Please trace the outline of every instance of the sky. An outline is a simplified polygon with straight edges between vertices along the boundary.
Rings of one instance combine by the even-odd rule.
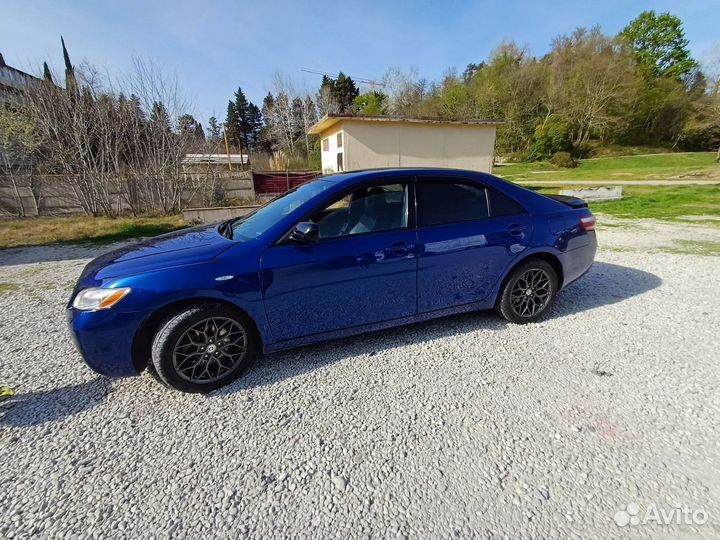
[[[8,64],[36,74],[45,60],[55,72],[64,69],[59,35],[64,36],[74,65],[86,60],[112,77],[131,70],[134,57],[151,60],[177,79],[188,98],[194,103],[193,113],[204,126],[212,113],[224,121],[228,100],[239,86],[259,107],[277,72],[292,80],[296,89],[315,92],[322,76],[301,72],[303,68],[379,80],[389,67],[417,70],[420,76],[436,81],[452,66],[461,72],[468,63],[482,61],[504,39],[513,39],[539,56],[548,51],[553,37],[598,24],[605,33],[615,34],[643,10],[668,11],[681,18],[694,56],[699,59],[720,43],[717,30],[720,19],[718,0],[651,1],[641,0],[556,0],[435,1],[365,0],[357,2],[263,0],[245,1],[125,0],[121,2],[106,0],[0,0],[0,51]]]

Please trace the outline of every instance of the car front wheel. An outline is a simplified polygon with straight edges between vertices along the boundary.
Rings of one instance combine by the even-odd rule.
[[[522,264],[513,270],[506,282],[496,305],[496,311],[508,321],[519,324],[523,324],[536,321],[550,310],[555,299],[558,285],[557,275],[551,264],[539,259],[535,259]]]
[[[253,362],[259,351],[259,341],[251,321],[241,313],[223,305],[204,305],[190,308],[173,316],[164,323],[155,334],[152,345],[152,366],[158,378],[172,388],[186,392],[208,392],[225,385],[239,377]]]

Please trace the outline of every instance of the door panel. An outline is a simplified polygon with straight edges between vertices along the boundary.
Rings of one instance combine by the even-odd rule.
[[[349,236],[307,244],[291,243],[270,248],[263,256],[261,275],[266,312],[274,337],[278,341],[413,315],[416,311],[417,234],[414,230],[403,229],[393,231]]]
[[[532,231],[530,219],[526,214],[423,228],[418,230],[420,252],[418,262],[418,312],[420,313],[467,304],[485,299],[505,268],[514,257],[528,246]]]

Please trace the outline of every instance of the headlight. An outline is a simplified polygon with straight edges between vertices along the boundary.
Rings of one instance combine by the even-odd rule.
[[[82,290],[77,294],[73,302],[73,307],[79,310],[97,310],[110,308],[128,294],[132,290],[126,286],[125,288],[90,288]]]

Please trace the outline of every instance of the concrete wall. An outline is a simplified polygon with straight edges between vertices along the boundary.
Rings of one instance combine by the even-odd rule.
[[[322,138],[330,137],[330,151],[321,153],[323,170],[330,169],[335,170],[335,158],[338,150],[335,145],[335,134],[342,129],[344,135],[343,147],[345,171],[383,167],[446,167],[491,172],[495,145],[495,126],[484,125],[436,124],[412,122],[393,122],[353,120],[345,120],[322,133]]]
[[[0,216],[10,216],[17,215],[18,194],[25,216],[82,214],[83,210],[72,188],[62,177],[54,176],[16,176],[17,194],[9,177],[0,176]],[[224,199],[256,199],[251,171],[246,172],[215,174],[214,179],[218,185],[218,190]],[[206,202],[201,189],[203,180],[208,178],[204,175],[199,175],[193,183],[201,188],[185,191],[182,202],[184,206],[204,206]],[[120,192],[113,192],[113,199],[118,201],[121,209],[129,209]]]

